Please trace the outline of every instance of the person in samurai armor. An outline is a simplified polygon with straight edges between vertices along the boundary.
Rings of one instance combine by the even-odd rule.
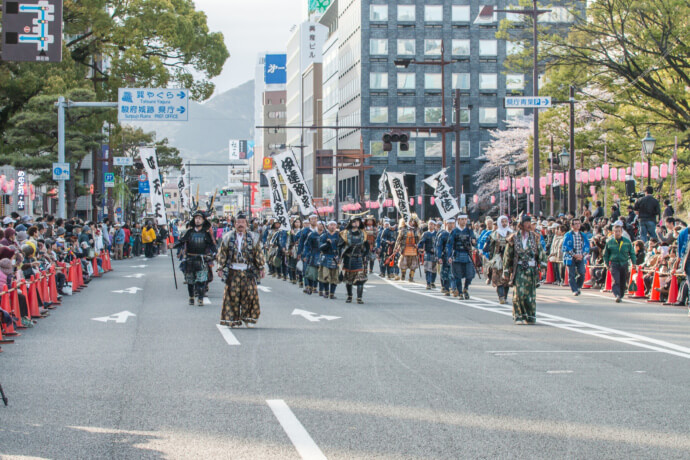
[[[410,269],[409,281],[413,283],[415,270],[419,267],[418,250],[417,246],[420,238],[419,229],[419,222],[415,213],[410,218],[409,222],[405,223],[404,219],[400,219],[399,226],[399,230],[395,246],[395,253],[400,254],[399,267],[402,273],[395,278],[397,280],[404,280],[407,270]]]
[[[360,217],[354,217],[349,222],[344,230],[340,232],[338,246],[342,261],[343,280],[346,286],[347,294],[346,303],[351,303],[353,295],[353,286],[356,286],[357,300],[357,304],[363,304],[363,295],[364,285],[367,280],[367,267],[368,255],[370,250],[366,235],[361,229],[362,221]]]
[[[277,272],[275,263],[279,250],[279,246],[277,242],[277,236],[280,230],[280,223],[272,219],[271,218],[267,229],[265,232],[265,240],[263,241],[263,245],[265,253],[265,258],[268,263],[268,274],[275,277]]]
[[[339,282],[339,272],[338,267],[339,263],[338,244],[339,238],[338,231],[338,225],[336,221],[329,221],[327,227],[327,231],[321,234],[319,241],[320,258],[319,261],[319,295],[326,298],[335,299],[335,293],[336,287]]]
[[[373,272],[374,264],[376,258],[376,254],[373,248],[375,248],[378,231],[378,227],[377,220],[373,216],[369,215],[364,218],[364,227],[363,229],[366,235],[369,246],[372,249],[369,254],[369,258],[368,262],[369,266],[368,271],[369,273]]]
[[[394,225],[391,225],[390,219],[385,219],[383,231],[381,233],[378,246],[379,248],[379,261],[382,277],[388,277],[388,279],[393,279],[395,275],[395,263],[391,260],[394,256],[394,249],[397,236]]]
[[[475,234],[467,224],[467,215],[458,215],[455,228],[451,232],[446,245],[446,251],[449,256],[448,262],[452,264],[452,270],[456,285],[454,296],[467,300],[470,298],[469,293],[469,287],[475,275],[475,269],[472,261],[473,253],[473,249],[476,242]]]
[[[215,248],[215,244],[210,232],[211,225],[202,211],[195,211],[191,220],[187,225],[187,229],[179,239],[175,247],[181,249],[181,256],[184,261],[184,266],[185,280],[187,285],[189,297],[189,305],[194,305],[195,297],[199,307],[204,305],[203,301],[209,276],[208,262]]]
[[[424,268],[426,280],[426,289],[429,290],[436,287],[435,283],[437,274],[437,258],[434,244],[435,242],[437,233],[436,228],[436,223],[434,220],[430,220],[428,224],[428,229],[422,236],[418,244],[418,249],[423,252],[424,262]]]
[[[236,216],[235,229],[226,233],[223,237],[217,257],[218,265],[218,274],[223,277],[223,271],[227,269],[227,274],[220,325],[239,327],[243,323],[250,328],[254,327],[260,315],[260,308],[257,281],[265,276],[264,266],[265,260],[261,242],[255,238],[251,232],[247,232],[247,218],[242,212]]]
[[[497,222],[497,229],[493,231],[484,246],[485,253],[488,253],[489,267],[489,271],[492,285],[496,288],[500,304],[505,304],[507,299],[510,283],[510,279],[504,276],[503,263],[505,249],[508,244],[507,239],[513,232],[510,226],[507,216],[500,216]]]
[[[307,287],[307,294],[310,295],[317,292],[319,273],[319,263],[320,255],[319,244],[320,238],[324,231],[324,223],[320,221],[317,224],[315,231],[310,231],[304,243],[304,256],[305,283]]]
[[[268,256],[269,272],[273,277],[282,278],[283,274],[282,270],[284,263],[284,246],[286,243],[286,231],[281,229],[281,224],[277,221],[273,223],[267,239],[268,249]]]
[[[307,266],[305,250],[305,243],[311,232],[317,232],[317,224],[318,216],[312,213],[309,217],[302,230],[297,234],[298,246],[297,252],[298,260],[302,260],[302,277],[299,284],[300,289],[304,287],[303,293],[307,293],[310,287],[305,277]]]
[[[508,236],[503,265],[504,277],[509,279],[514,287],[513,298],[513,319],[516,324],[536,324],[536,290],[539,279],[539,272],[541,264],[547,262],[545,252],[540,242],[539,235],[531,230],[531,216],[523,215],[521,219],[519,230]]]
[[[287,259],[286,263],[291,284],[297,284],[298,280],[302,283],[302,274],[297,270],[298,252],[298,244],[299,234],[302,230],[302,221],[297,217],[295,217],[291,225],[291,229],[287,235],[286,249],[287,253]]]
[[[451,232],[455,226],[455,219],[450,218],[445,220],[445,227],[438,231],[435,244],[435,249],[437,257],[441,263],[441,292],[446,296],[450,296],[451,292],[455,290],[455,281],[452,272],[452,264],[449,260],[451,256],[451,253],[447,252],[447,243]]]

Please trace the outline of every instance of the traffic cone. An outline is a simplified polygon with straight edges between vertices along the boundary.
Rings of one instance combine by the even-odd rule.
[[[583,285],[583,289],[591,289],[592,287],[592,282],[590,269],[589,264],[587,260],[585,274],[585,279]]]
[[[80,287],[85,287],[83,288],[89,287],[83,283],[83,267],[81,263],[81,259],[79,259],[79,263],[77,265],[77,276],[79,281]]]
[[[19,294],[16,281],[13,281],[11,290],[10,295],[10,302],[13,307],[15,314],[16,318],[22,318],[19,303],[19,299],[18,294]],[[19,328],[25,328],[23,325]]]
[[[58,304],[62,303],[58,300],[58,295],[56,283],[56,271],[55,267],[51,267],[49,280],[50,298],[54,304]]]
[[[108,252],[106,255],[107,261],[108,271],[112,271],[112,268],[110,255]]]
[[[607,276],[604,290],[602,291],[605,292],[611,292],[612,290],[612,275],[610,271],[611,270],[607,270]]]
[[[100,277],[100,275],[97,262],[98,258],[99,257],[94,257],[92,261],[93,263],[93,277]]]
[[[678,296],[679,288],[676,276],[674,272],[671,276],[669,291],[667,300],[663,305],[672,305],[678,301]]]
[[[567,265],[565,268],[563,284],[563,287],[569,287],[569,270]]]
[[[36,287],[34,281],[34,276],[32,276],[28,282],[28,288],[25,282],[22,286],[22,291],[26,297],[28,305],[28,309],[32,318],[37,318],[41,317],[40,310],[38,305],[38,301],[36,293]]]
[[[646,298],[645,291],[645,287],[643,275],[643,271],[641,268],[637,273],[637,290],[633,296],[633,298]]]
[[[660,286],[660,282],[659,273],[657,269],[655,272],[649,299],[648,298],[647,302],[660,302],[660,291],[659,293]]]
[[[8,291],[7,286],[3,287],[2,297],[0,301],[0,308],[8,313],[12,314],[13,310],[11,306],[10,298],[10,294]],[[12,323],[6,327],[5,332],[6,336],[19,336],[20,334],[16,332]],[[20,318],[20,316],[15,316],[16,318]]]
[[[69,275],[68,276],[68,280],[72,285],[72,289],[73,293],[74,293],[78,292],[79,286],[79,284],[77,278],[77,265],[75,261],[76,259],[71,262],[70,261],[70,266],[68,270]]]
[[[552,262],[548,262],[547,264],[546,279],[544,284],[553,284],[555,280],[554,272],[553,269]]]
[[[635,290],[631,288],[636,275],[637,271],[634,267],[631,272],[628,284],[628,295],[632,296],[635,294]]]

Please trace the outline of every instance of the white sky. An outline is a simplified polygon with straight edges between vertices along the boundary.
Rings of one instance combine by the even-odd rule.
[[[223,33],[225,41],[230,57],[226,62],[221,75],[212,80],[216,85],[216,94],[228,90],[254,78],[257,53],[265,51],[280,51],[285,52],[292,25],[306,20],[308,0],[194,0],[197,9],[206,13],[210,31]]]

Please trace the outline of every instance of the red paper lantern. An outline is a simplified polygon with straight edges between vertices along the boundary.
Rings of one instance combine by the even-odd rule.
[[[670,159],[668,165],[668,173],[670,174],[674,174],[675,172],[675,163],[673,159]]]
[[[547,185],[551,186],[553,182],[553,177],[552,173],[548,172],[546,176]]]
[[[588,171],[582,171],[581,175],[581,179],[582,183],[586,184],[589,183],[589,175]]]
[[[660,176],[663,180],[664,179],[668,176],[668,165],[664,163],[660,167]]]
[[[491,204],[495,204],[496,199],[494,195],[492,195],[490,199],[491,203]]]
[[[595,170],[595,178],[597,181],[601,181],[602,179],[602,169],[601,167],[597,167]]]
[[[595,195],[596,193],[596,187],[593,185],[591,185],[589,191],[590,189],[590,195]]]
[[[475,194],[473,198],[474,205],[475,204],[477,204],[479,200],[478,197],[479,196]]]
[[[649,172],[648,163],[644,162],[643,164],[642,162],[642,177],[646,178],[649,176]]]
[[[634,165],[634,176],[637,177],[641,177],[642,173],[642,166],[640,162],[635,162]]]
[[[618,177],[620,182],[625,182],[626,178],[626,169],[624,168],[619,168],[618,173]],[[629,170],[628,173],[629,175]]]
[[[409,200],[410,202],[410,206],[414,206],[414,198],[410,198]]]
[[[609,166],[610,165],[606,163],[601,167],[602,173],[602,175],[604,179],[608,179],[610,177],[610,173],[611,171]],[[612,178],[610,178],[613,180],[616,180]]]
[[[417,202],[420,206],[422,203],[422,196],[418,196],[417,201]]]
[[[655,180],[657,180],[659,177],[659,166],[654,165],[654,166],[651,167],[651,178]]]
[[[610,176],[611,180],[615,181],[618,180],[618,172],[617,168],[612,168],[610,171]]]
[[[435,205],[435,197],[431,197],[430,200],[431,205]]]

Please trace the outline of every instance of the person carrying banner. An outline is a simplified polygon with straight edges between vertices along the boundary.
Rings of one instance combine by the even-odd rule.
[[[441,262],[441,292],[446,296],[450,296],[452,291],[455,291],[455,281],[452,272],[452,264],[449,260],[451,253],[447,252],[446,248],[450,233],[453,229],[455,225],[455,219],[450,218],[445,220],[445,228],[443,228],[437,233],[435,245],[436,256]]]
[[[437,274],[437,258],[435,248],[435,242],[437,233],[436,228],[436,223],[434,220],[430,220],[428,224],[428,230],[424,232],[418,244],[418,249],[423,253],[424,267],[426,282],[426,289],[429,290],[436,287],[435,283]]]
[[[320,236],[319,243],[320,256],[319,263],[319,295],[326,298],[335,299],[335,293],[336,287],[339,282],[339,272],[338,267],[339,261],[338,246],[339,236],[337,232],[338,228],[337,222],[333,221],[329,221],[327,225],[327,231]]]
[[[496,289],[500,304],[505,304],[507,299],[510,285],[510,279],[504,276],[503,261],[505,250],[508,244],[507,239],[513,232],[510,226],[507,216],[500,216],[497,222],[498,228],[491,233],[484,247],[484,252],[488,254],[488,264],[491,275],[490,281]]]
[[[400,275],[396,276],[396,280],[405,280],[406,271],[410,269],[409,282],[413,282],[415,270],[419,267],[418,250],[418,245],[420,237],[419,232],[419,222],[416,214],[412,214],[407,224],[404,219],[400,219],[398,236],[395,245],[395,253],[400,254],[399,267],[401,271]]]
[[[530,215],[522,215],[519,231],[509,235],[507,239],[507,247],[504,254],[503,269],[504,277],[510,279],[512,284],[515,288],[513,294],[513,319],[516,324],[536,324],[536,290],[539,279],[539,272],[541,264],[547,262],[546,254],[540,242],[540,235],[532,231]]]
[[[232,327],[240,327],[243,323],[250,328],[254,327],[260,315],[260,308],[257,281],[265,276],[265,260],[260,241],[255,241],[253,235],[247,231],[247,218],[241,211],[236,217],[235,230],[226,233],[223,237],[217,257],[218,265],[218,275],[223,277],[223,270],[227,269],[228,274],[226,280],[220,324]]]
[[[346,303],[351,303],[353,295],[353,286],[356,286],[357,300],[357,304],[363,304],[363,295],[364,285],[368,279],[367,276],[367,265],[368,255],[370,250],[366,235],[361,229],[362,221],[360,217],[354,217],[349,222],[344,230],[340,232],[338,246],[342,261],[343,281],[346,286],[347,296]]]
[[[208,261],[215,248],[215,244],[209,232],[211,225],[202,211],[197,211],[192,215],[192,219],[187,225],[187,230],[182,234],[174,248],[181,249],[181,256],[184,261],[184,266],[185,280],[187,285],[189,297],[189,305],[193,305],[196,297],[198,306],[204,306],[203,300],[208,280]]]
[[[467,225],[467,215],[460,214],[456,220],[456,225],[449,236],[446,246],[446,252],[449,256],[448,260],[452,265],[452,271],[456,286],[454,293],[455,296],[467,300],[470,298],[468,290],[471,283],[475,275],[475,268],[472,259],[473,248],[476,243],[476,238],[472,230]]]

